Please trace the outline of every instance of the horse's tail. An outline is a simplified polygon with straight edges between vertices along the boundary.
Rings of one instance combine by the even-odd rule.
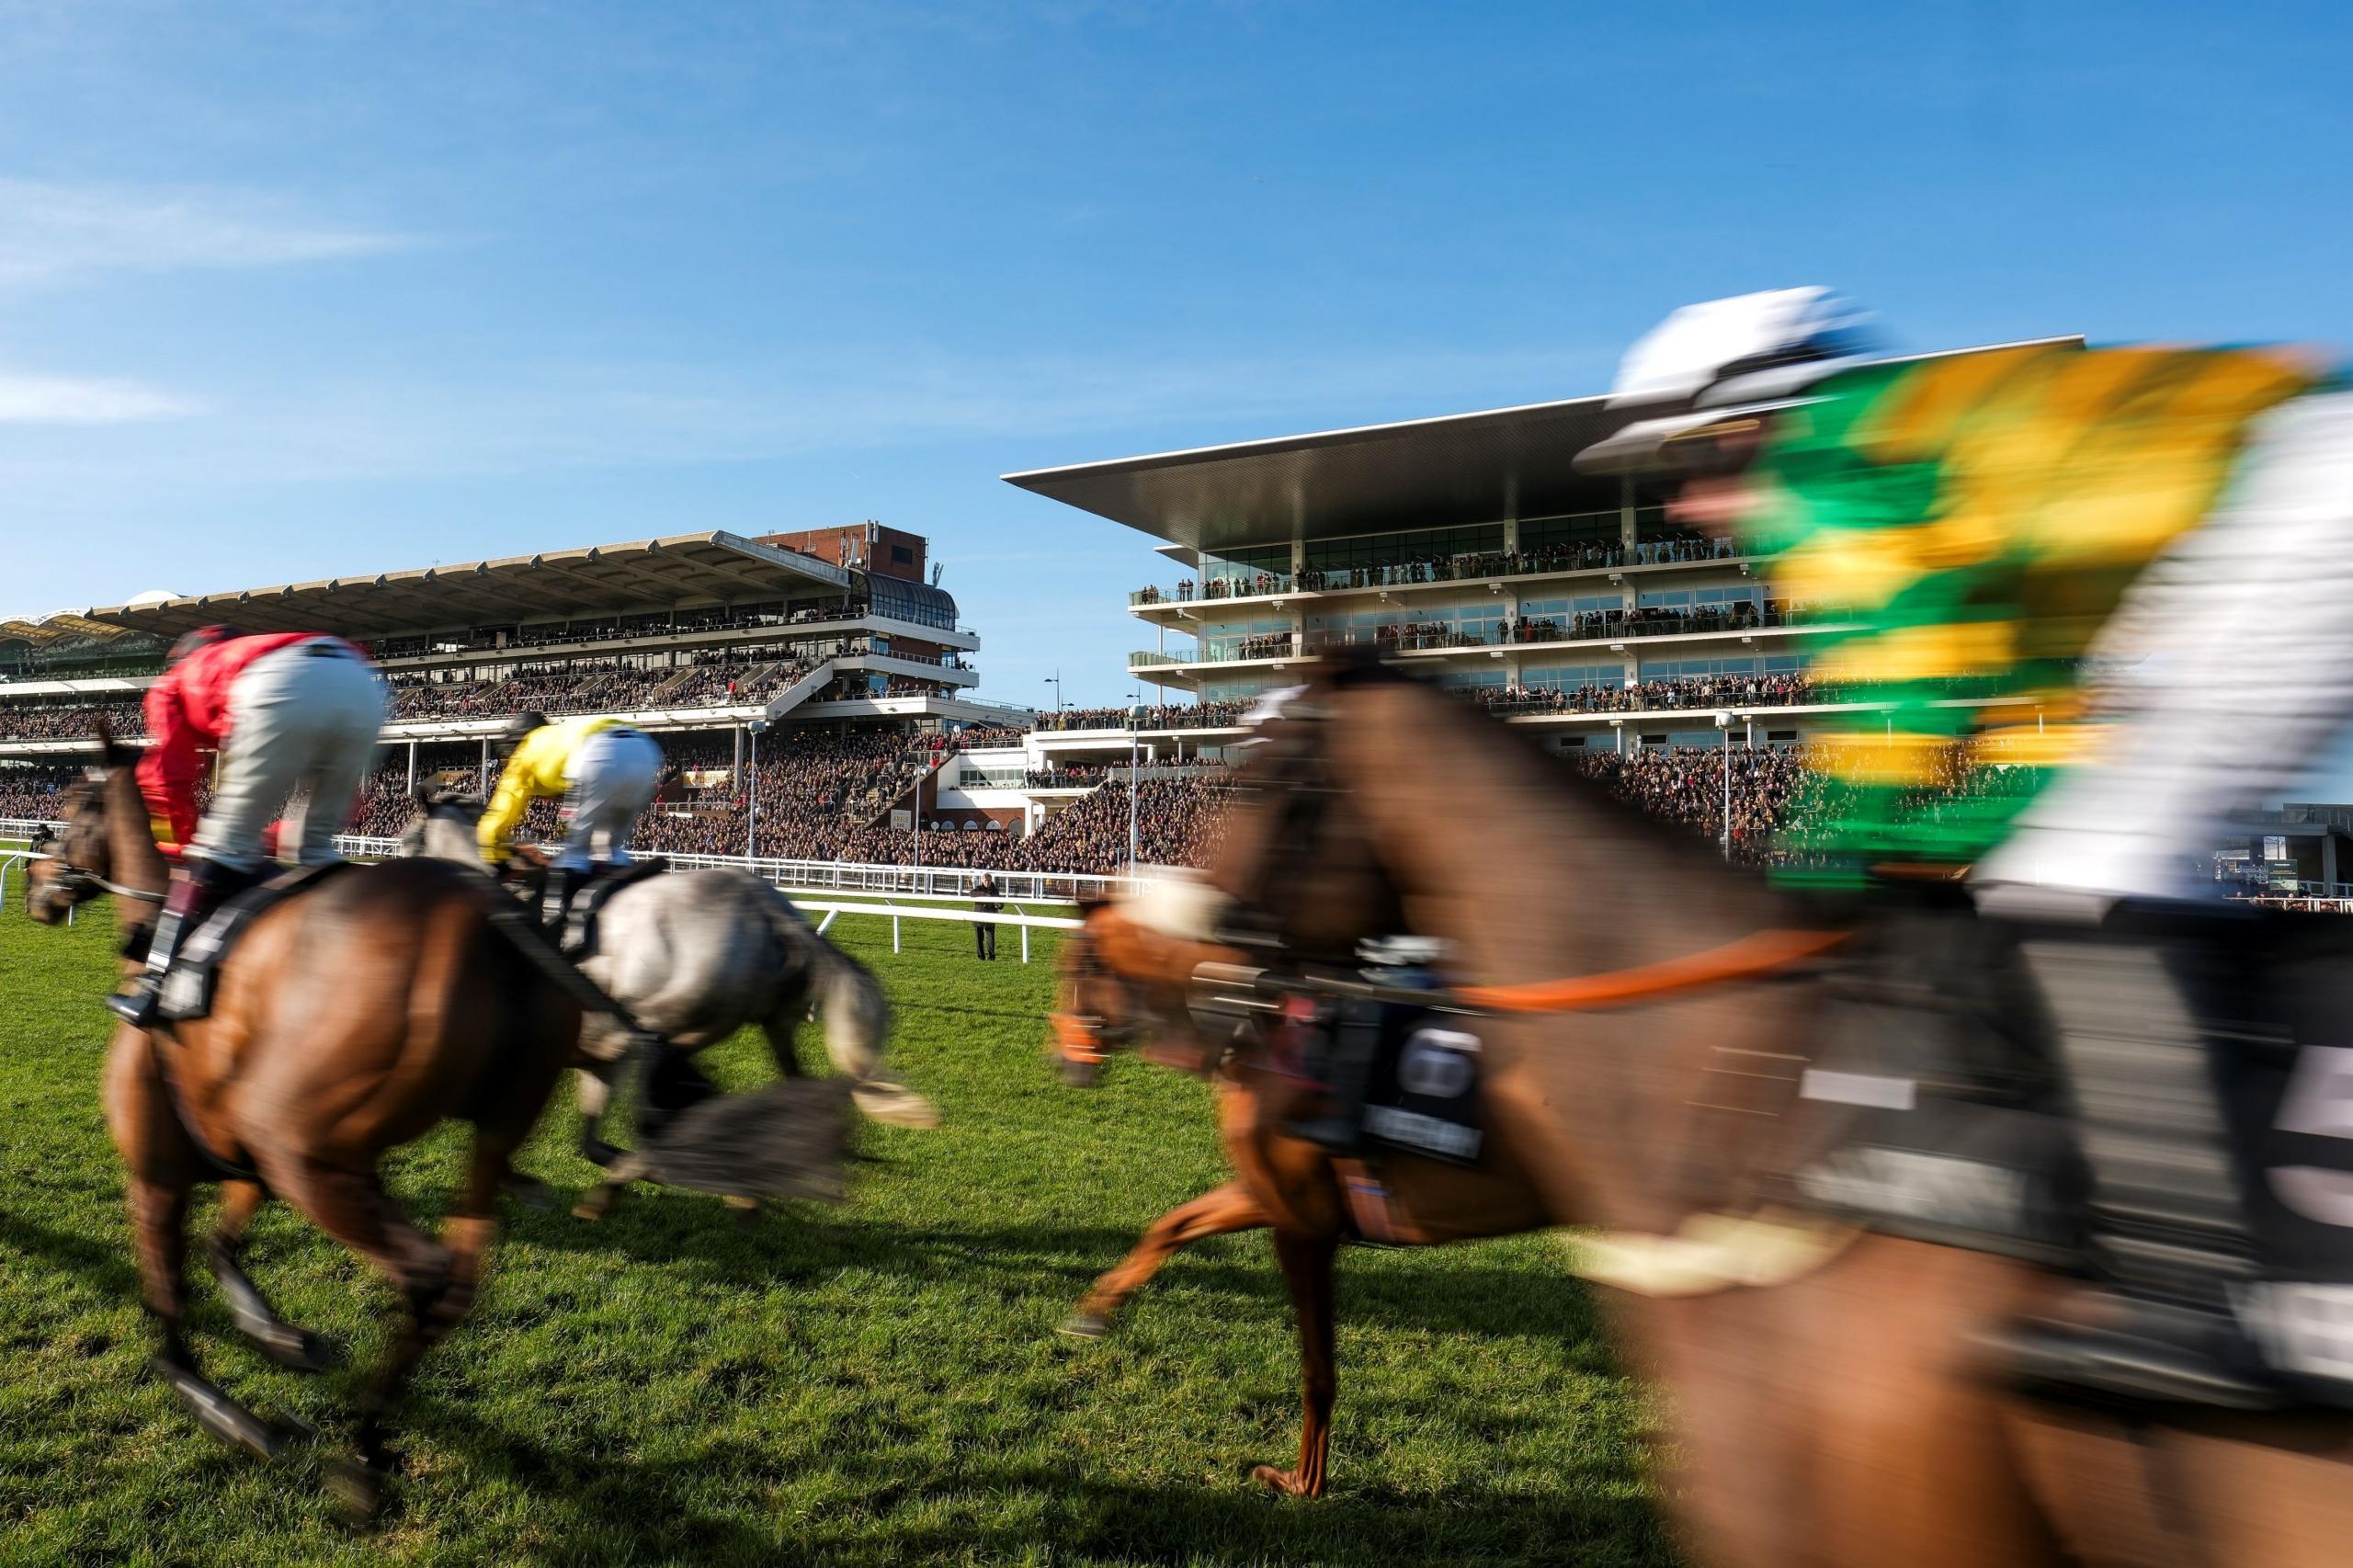
[[[939,1122],[938,1108],[927,1099],[881,1074],[881,1059],[892,1022],[887,995],[872,971],[817,933],[780,893],[775,893],[767,908],[787,948],[802,952],[810,967],[810,992],[822,1016],[828,1055],[837,1071],[855,1082],[854,1100],[870,1118],[894,1125],[930,1129]]]

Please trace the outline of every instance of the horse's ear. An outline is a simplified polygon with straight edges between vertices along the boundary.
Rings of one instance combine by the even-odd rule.
[[[95,736],[99,747],[104,765],[110,768],[122,767],[133,760],[134,749],[119,741],[113,733],[111,722],[102,714],[96,725]]]

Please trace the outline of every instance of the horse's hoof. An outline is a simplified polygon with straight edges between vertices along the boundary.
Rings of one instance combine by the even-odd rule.
[[[587,1199],[584,1199],[574,1205],[571,1211],[575,1219],[594,1222],[601,1220],[605,1211],[604,1206]]]
[[[1097,1085],[1099,1078],[1099,1066],[1095,1063],[1066,1060],[1062,1064],[1062,1077],[1066,1086],[1080,1088],[1092,1088]]]
[[[578,1152],[585,1160],[600,1167],[610,1166],[619,1157],[622,1151],[599,1138],[583,1137]]]
[[[1105,1336],[1109,1326],[1108,1317],[1098,1312],[1082,1310],[1074,1312],[1057,1326],[1057,1332],[1063,1336],[1076,1340],[1090,1341],[1099,1340]]]
[[[324,1468],[324,1482],[339,1515],[348,1523],[360,1526],[372,1521],[383,1511],[388,1480],[382,1472],[357,1460],[340,1458]]]
[[[922,1095],[896,1085],[875,1083],[858,1085],[853,1092],[853,1101],[868,1118],[882,1124],[918,1130],[935,1130],[940,1123],[940,1113],[934,1103]]]
[[[1311,1488],[1302,1483],[1296,1471],[1282,1470],[1271,1465],[1261,1464],[1253,1468],[1252,1478],[1271,1489],[1288,1496],[1316,1496],[1321,1494],[1321,1487]]]
[[[533,1211],[543,1212],[552,1210],[555,1200],[550,1188],[538,1179],[518,1174],[511,1174],[503,1180],[502,1189],[506,1196],[521,1207]]]
[[[273,1363],[290,1369],[312,1373],[323,1373],[338,1364],[341,1356],[332,1342],[310,1331],[281,1324],[277,1331],[254,1337],[254,1343]]]

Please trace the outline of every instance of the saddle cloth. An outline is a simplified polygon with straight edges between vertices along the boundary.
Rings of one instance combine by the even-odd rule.
[[[244,933],[260,915],[288,899],[352,868],[351,862],[337,860],[288,870],[233,895],[211,914],[200,927],[180,944],[159,992],[159,1017],[169,1024],[206,1017],[212,1007],[220,969]]]

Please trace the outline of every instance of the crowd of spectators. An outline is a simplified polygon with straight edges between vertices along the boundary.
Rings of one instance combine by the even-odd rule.
[[[1145,705],[1140,728],[1146,731],[1199,729],[1228,726],[1237,723],[1251,704],[1246,699],[1179,705]],[[1041,711],[1037,716],[1036,728],[1041,731],[1127,730],[1134,709],[1128,707],[1105,707]]]
[[[1631,686],[1583,684],[1574,687],[1511,686],[1469,688],[1471,698],[1501,717],[1542,713],[1647,711],[1701,709],[1782,707],[1827,700],[1803,674],[1790,673],[1763,676],[1706,676],[1648,680]]]
[[[115,736],[127,739],[144,735],[143,714],[139,701],[128,701],[92,705],[41,704],[0,704],[0,740],[78,740],[94,734],[102,722],[109,725]]]
[[[1789,823],[1808,775],[1803,756],[1797,748],[1744,747],[1648,747],[1628,754],[1607,751],[1569,753],[1572,767],[1655,817],[1714,838],[1722,833],[1726,818],[1725,768],[1731,767],[1730,814],[1733,858],[1751,863],[1764,858],[1778,830]]]
[[[1264,596],[1296,591],[1320,591],[1394,586],[1608,568],[1736,559],[1739,552],[1733,541],[1688,529],[1666,528],[1652,531],[1630,548],[1619,540],[1566,541],[1529,549],[1427,556],[1388,563],[1302,570],[1299,573],[1258,572],[1207,578],[1198,586],[1188,577],[1167,591],[1149,585],[1131,597],[1136,604],[1177,603]]]
[[[699,654],[676,665],[646,665],[623,661],[586,660],[516,671],[497,679],[474,679],[470,672],[398,671],[386,676],[392,690],[392,716],[397,720],[498,716],[529,709],[552,715],[745,705],[764,701],[809,673],[820,660],[808,653],[788,658],[781,650],[725,650]]]

